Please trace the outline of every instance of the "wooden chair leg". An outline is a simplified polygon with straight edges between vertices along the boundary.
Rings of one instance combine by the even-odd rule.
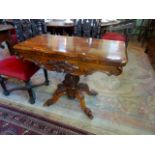
[[[30,103],[33,104],[35,103],[35,98],[36,100],[35,94],[32,88],[31,82],[29,81],[24,82],[26,83],[26,88],[27,88],[30,99],[29,100]]]
[[[0,83],[3,90],[3,94],[6,96],[8,96],[10,94],[6,87],[4,80],[5,81],[3,77],[0,76]]]
[[[43,69],[44,74],[45,78],[45,85],[49,85],[48,74],[46,69]]]

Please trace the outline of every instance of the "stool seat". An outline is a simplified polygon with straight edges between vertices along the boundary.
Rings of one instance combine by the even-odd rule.
[[[38,69],[39,71],[39,67],[32,62],[20,59],[15,56],[11,56],[5,59],[0,61],[0,75],[4,75],[10,77],[16,78],[20,80],[27,81],[31,78],[33,74],[37,72]]]
[[[115,32],[109,32],[105,33],[102,37],[102,39],[113,40],[124,41],[125,43],[126,39],[125,35],[120,34]]]

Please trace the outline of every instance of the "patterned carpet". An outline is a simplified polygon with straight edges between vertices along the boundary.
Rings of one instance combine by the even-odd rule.
[[[17,109],[8,107],[1,104],[0,105],[0,135],[77,135],[90,134],[90,133],[74,128],[54,121],[48,120],[42,117],[37,116],[39,115],[34,115],[30,113],[27,113]]]
[[[57,84],[61,82],[64,76],[64,74],[53,72],[49,72],[50,82],[50,86],[43,86],[35,89],[37,100],[35,105],[28,104],[28,97],[27,92],[23,91],[18,91],[14,92],[9,96],[7,97],[2,94],[1,87],[0,90],[0,101],[10,106],[44,116],[45,117],[65,124],[70,125],[83,130],[96,134],[155,134],[155,73],[150,64],[146,54],[139,50],[135,48],[129,48],[128,53],[129,62],[125,67],[123,73],[119,76],[108,76],[103,73],[97,72],[89,76],[81,78],[81,81],[87,83],[92,89],[96,90],[99,94],[95,97],[85,95],[85,100],[88,106],[92,109],[94,116],[93,120],[88,119],[85,115],[80,108],[79,103],[75,100],[70,100],[65,97],[61,97],[59,101],[55,104],[49,107],[43,107],[43,103],[49,98],[56,88]],[[33,83],[39,83],[44,80],[43,74],[41,69],[32,79]],[[23,84],[21,82],[11,79],[7,82],[9,87],[16,85]]]

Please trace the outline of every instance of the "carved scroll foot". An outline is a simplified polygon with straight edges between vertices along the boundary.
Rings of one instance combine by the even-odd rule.
[[[91,119],[93,119],[94,115],[93,117],[92,111],[88,108],[85,108],[84,111],[87,116]]]
[[[87,107],[86,106],[84,99],[83,93],[82,95],[80,92],[77,92],[76,97],[79,101],[80,103],[80,105],[85,114],[91,119],[93,119],[93,115],[91,110]]]
[[[44,104],[43,106],[49,106],[55,103],[54,101],[53,103],[51,99],[48,99]]]

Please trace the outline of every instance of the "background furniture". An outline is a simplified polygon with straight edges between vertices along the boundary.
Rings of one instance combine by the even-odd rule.
[[[39,33],[37,34],[42,34],[47,33],[47,29],[46,24],[44,20],[45,19],[33,19],[35,23],[37,26]],[[31,19],[31,21],[32,21],[32,20]]]
[[[110,20],[102,19],[101,22],[101,35],[105,34],[107,30],[108,27],[111,26],[115,26],[121,23],[121,21],[116,19],[117,20]]]
[[[101,20],[97,19],[93,19],[92,28],[92,38],[100,38],[101,36]]]
[[[139,28],[140,30],[138,36],[138,41],[142,43],[141,44],[143,47],[145,42],[146,44],[147,40],[148,42],[150,38],[154,35],[155,29],[155,20],[153,19],[146,19],[148,20],[144,19],[146,20],[143,19],[141,23],[141,26]]]
[[[31,23],[32,33],[33,36],[35,36],[39,34],[39,31],[37,23],[35,19],[30,19]]]
[[[135,24],[135,20],[130,20],[122,22],[120,24],[113,26],[111,26],[106,30],[110,32],[106,32],[102,37],[102,39],[113,40],[124,41],[126,43],[126,47],[127,47],[129,39],[130,39],[132,32],[133,28],[134,30]]]
[[[92,23],[92,19],[84,19],[83,22],[82,29],[83,33],[83,37],[91,37]]]
[[[65,20],[52,20],[51,22],[47,23],[46,22],[47,30],[47,31],[51,33],[52,34],[63,35],[67,35],[65,34],[69,35],[73,35],[74,29],[74,23],[65,23]]]
[[[31,21],[26,19],[22,20],[21,21],[22,31],[24,38],[24,40],[31,38],[33,35],[31,25]]]
[[[73,20],[75,24],[74,32],[74,36],[78,36],[95,38],[100,38],[101,34],[101,20],[99,19],[73,19]]]
[[[123,42],[107,40],[87,38],[78,37],[56,36],[57,35],[43,34],[45,35],[40,35],[24,42],[22,42],[14,46],[15,50],[16,50],[17,54],[22,55],[25,59],[29,59],[41,64],[46,68],[53,71],[62,72],[66,73],[64,81],[60,84],[58,86],[52,98],[48,100],[44,105],[48,106],[55,103],[62,95],[66,95],[72,99],[77,98],[80,102],[81,107],[88,117],[92,119],[93,117],[91,110],[85,105],[84,96],[82,92],[86,92],[89,95],[98,95],[95,91],[90,90],[87,84],[79,83],[80,77],[82,75],[87,75],[97,71],[101,71],[106,73],[110,75],[118,75],[122,73],[122,68],[126,65],[127,61],[127,57],[125,49],[125,43]]]
[[[2,42],[6,42],[7,45],[9,49],[11,55],[12,54],[13,54],[12,42],[11,33],[10,34],[11,30],[14,30],[14,27],[10,25],[4,24],[0,24],[0,47],[3,48],[5,47],[2,46]]]
[[[73,19],[75,25],[74,30],[74,36],[82,36],[82,19]]]
[[[44,20],[40,19],[30,19],[32,20],[26,19],[13,19],[6,22],[10,24],[15,28],[14,31],[11,31],[11,35],[13,44],[15,44],[19,42],[23,41],[27,39],[40,34],[47,33],[45,21],[44,23]]]

